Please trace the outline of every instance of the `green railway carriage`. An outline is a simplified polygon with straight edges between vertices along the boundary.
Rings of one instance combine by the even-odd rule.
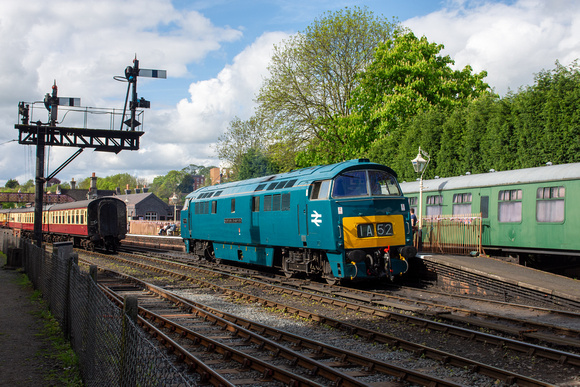
[[[451,215],[482,214],[482,244],[486,251],[493,250],[508,254],[518,254],[522,263],[540,259],[545,260],[548,256],[555,261],[557,257],[580,257],[580,207],[577,202],[580,195],[580,163],[559,165],[548,165],[540,167],[436,179],[423,181],[423,200],[422,207],[423,217],[435,217],[439,215]],[[418,209],[419,191],[419,181],[400,184],[404,194],[409,197],[411,208]]]
[[[181,215],[181,231],[187,251],[207,259],[226,260],[280,268],[289,276],[299,273],[324,277],[330,284],[345,279],[359,280],[399,275],[407,271],[407,259],[416,255],[412,242],[408,200],[402,195],[394,172],[390,168],[361,159],[325,166],[312,167],[281,174],[201,188],[187,196]]]

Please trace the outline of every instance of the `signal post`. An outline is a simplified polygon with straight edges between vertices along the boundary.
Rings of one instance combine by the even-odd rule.
[[[28,145],[36,145],[36,160],[34,236],[36,243],[40,248],[42,244],[42,218],[44,187],[44,183],[52,178],[74,160],[84,149],[89,148],[99,151],[118,153],[123,150],[138,150],[140,137],[145,133],[136,129],[140,124],[136,118],[137,107],[141,109],[150,107],[150,102],[143,99],[137,100],[137,76],[143,76],[157,78],[166,78],[166,70],[159,70],[139,69],[139,61],[135,59],[132,66],[127,67],[125,71],[125,80],[121,77],[114,77],[114,79],[128,82],[127,95],[122,117],[120,130],[57,127],[58,111],[58,106],[80,107],[80,98],[66,98],[58,97],[58,89],[55,82],[52,88],[52,93],[45,96],[44,104],[49,113],[49,119],[46,124],[39,121],[30,123],[30,104],[23,102],[18,103],[20,124],[16,124],[15,128],[19,131],[19,144]],[[44,174],[45,146],[63,146],[79,148],[72,156],[45,179]],[[125,120],[129,94],[131,88],[133,89],[131,102],[129,107],[130,113],[129,119]],[[127,125],[127,130],[123,130],[123,125]]]

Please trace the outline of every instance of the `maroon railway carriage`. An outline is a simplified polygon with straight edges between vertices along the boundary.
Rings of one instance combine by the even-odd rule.
[[[127,227],[126,204],[122,200],[112,197],[105,197],[96,199],[46,206],[43,211],[43,239],[47,242],[73,241],[74,246],[92,250],[97,249],[103,249],[115,251],[119,245],[121,240],[125,238]],[[28,208],[8,209],[0,210],[0,223],[14,230],[23,237],[32,239],[34,234],[34,208]]]

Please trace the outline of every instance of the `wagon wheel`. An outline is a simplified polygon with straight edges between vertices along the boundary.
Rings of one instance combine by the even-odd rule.
[[[341,283],[341,279],[334,276],[330,264],[327,259],[325,259],[323,265],[323,277],[329,285],[338,285]]]

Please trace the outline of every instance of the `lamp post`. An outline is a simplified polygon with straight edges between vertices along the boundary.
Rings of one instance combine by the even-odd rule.
[[[174,215],[173,219],[175,223],[176,219],[176,205],[178,198],[175,193],[174,193],[172,197],[169,199],[173,201],[174,209]]]
[[[430,160],[430,156],[423,150],[419,146],[419,151],[417,157],[411,161],[414,169],[416,173],[420,173],[420,190],[419,203],[418,226],[418,230],[422,231],[422,212],[423,180],[423,175]],[[426,161],[424,157],[428,158]]]

